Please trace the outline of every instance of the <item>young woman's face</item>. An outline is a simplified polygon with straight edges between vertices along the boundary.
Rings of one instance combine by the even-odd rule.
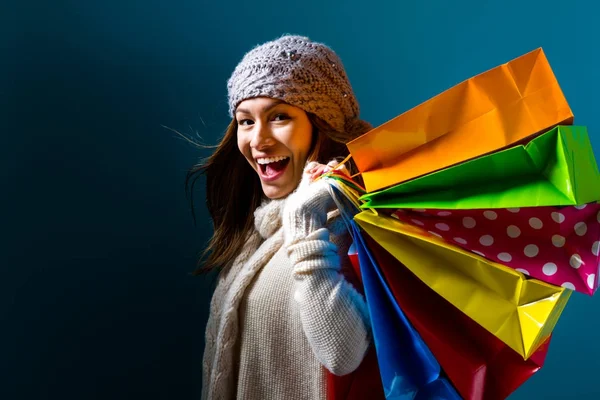
[[[296,188],[302,177],[304,167],[308,157],[312,141],[312,126],[307,115],[303,110],[274,99],[266,98],[253,98],[241,102],[237,108],[235,116],[238,124],[237,135],[238,148],[259,176],[264,194],[269,198],[274,199],[285,197]]]

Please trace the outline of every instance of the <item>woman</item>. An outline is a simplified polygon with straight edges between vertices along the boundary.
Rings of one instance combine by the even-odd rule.
[[[319,399],[327,397],[328,375],[345,375],[354,372],[362,362],[370,343],[370,324],[364,297],[354,289],[347,253],[351,240],[330,196],[325,181],[313,179],[336,164],[334,159],[348,154],[345,143],[369,130],[370,125],[359,119],[359,108],[340,59],[329,47],[299,36],[285,36],[255,48],[245,55],[228,82],[229,111],[233,119],[215,152],[206,163],[191,170],[188,179],[205,172],[207,179],[207,204],[215,228],[201,271],[218,268],[220,272],[210,309],[203,366],[203,399]]]

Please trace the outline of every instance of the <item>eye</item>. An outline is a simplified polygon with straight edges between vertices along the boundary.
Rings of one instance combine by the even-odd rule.
[[[249,119],[243,119],[238,121],[238,125],[243,126],[247,126],[253,124],[253,121]]]
[[[283,113],[278,113],[274,115],[273,120],[277,121],[281,121],[290,119],[290,118],[287,114]]]

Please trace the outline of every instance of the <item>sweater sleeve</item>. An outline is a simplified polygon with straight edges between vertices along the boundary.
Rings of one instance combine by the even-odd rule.
[[[347,247],[339,244],[344,242],[336,232],[330,232],[331,225],[327,225],[322,217],[317,217],[313,211],[302,215],[297,214],[294,223],[284,223],[285,235],[293,239],[288,243],[288,253],[293,265],[293,273],[297,287],[294,297],[298,304],[304,331],[318,360],[335,375],[343,375],[353,372],[361,363],[370,343],[370,322],[366,305],[363,297],[348,281],[342,272],[342,259],[347,261]],[[298,221],[299,217],[305,221]]]

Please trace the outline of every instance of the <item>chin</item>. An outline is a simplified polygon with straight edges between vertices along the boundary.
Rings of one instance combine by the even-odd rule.
[[[278,187],[263,185],[262,187],[264,195],[268,198],[273,200],[283,198],[290,194],[293,190],[293,188],[283,187]]]

